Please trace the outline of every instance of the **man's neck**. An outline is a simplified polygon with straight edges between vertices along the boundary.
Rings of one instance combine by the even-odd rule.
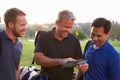
[[[55,30],[54,35],[54,37],[60,41],[64,40],[63,39],[63,38],[59,36],[58,32]]]
[[[6,29],[5,32],[9,38],[13,41],[13,44],[16,40],[18,38],[14,36],[11,31]]]

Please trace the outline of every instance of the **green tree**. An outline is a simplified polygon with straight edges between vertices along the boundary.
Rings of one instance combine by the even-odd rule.
[[[112,20],[112,25],[110,38],[112,40],[120,40],[120,36],[119,32],[120,28],[120,24],[116,21],[117,22],[113,21]]]
[[[76,29],[78,30],[74,29],[70,32],[80,40],[86,39],[87,37],[85,33],[81,31],[83,30],[79,29]]]

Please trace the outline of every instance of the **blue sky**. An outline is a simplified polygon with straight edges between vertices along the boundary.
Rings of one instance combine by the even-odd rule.
[[[104,17],[112,21],[112,20],[120,22],[120,9],[119,11],[120,6],[118,1],[120,0],[0,0],[0,17],[2,17],[2,24],[3,22],[3,15],[6,10],[7,9],[12,7],[16,7],[22,9],[25,13],[26,11],[27,15],[28,23],[36,23],[40,24],[47,23],[51,23],[55,21],[57,16],[58,12],[62,10],[67,9],[73,12],[76,17],[76,22],[84,22],[82,23],[88,22],[92,22],[95,18],[100,17]]]

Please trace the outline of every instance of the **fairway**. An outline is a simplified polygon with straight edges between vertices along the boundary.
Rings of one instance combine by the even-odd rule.
[[[32,61],[34,53],[34,42],[32,41],[22,40],[23,46],[23,50],[21,60],[21,66],[30,65]]]

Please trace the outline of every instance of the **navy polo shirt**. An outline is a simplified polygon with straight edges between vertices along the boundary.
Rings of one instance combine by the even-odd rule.
[[[1,50],[0,55],[0,80],[16,80],[16,73],[20,60],[21,53],[22,49],[22,45],[17,39],[15,43],[14,44],[12,40],[10,40],[10,38],[6,35],[5,31],[1,31],[3,32],[0,32],[0,37],[2,42],[1,42],[0,46]]]
[[[79,40],[76,38],[71,34],[69,34],[67,38],[66,38],[61,41],[57,40],[54,36],[54,29],[49,32],[47,33],[49,34],[42,35],[38,38],[35,50],[35,52],[40,52],[45,53],[43,54],[51,58],[66,58],[71,57],[77,59],[83,58],[82,57],[82,53],[80,45]],[[73,76],[73,72],[74,68],[63,68],[60,66],[55,66],[57,67],[45,68],[44,68],[50,76],[51,75],[54,79],[55,80],[72,80]]]
[[[120,55],[111,45],[107,40],[104,45],[96,49],[93,48],[93,44],[92,43],[86,52],[85,55],[85,59],[87,59],[88,60],[89,68],[87,72],[85,73],[84,80],[120,80]]]

